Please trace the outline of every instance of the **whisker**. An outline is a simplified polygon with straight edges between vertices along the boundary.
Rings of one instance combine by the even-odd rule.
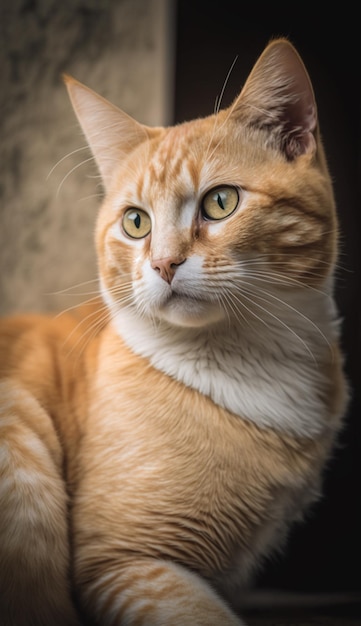
[[[96,282],[98,283],[99,279],[95,278],[96,279],[92,279],[85,281],[81,282],[66,288],[52,292],[47,292],[43,295],[57,295],[66,294],[71,290],[77,288]],[[78,294],[74,294],[77,295],[82,295],[82,291]],[[95,290],[94,293],[96,293]]]
[[[75,304],[63,310],[56,315],[54,319],[57,319],[73,310],[77,309],[81,306],[84,306],[92,303],[97,301],[99,298],[99,292],[97,295],[84,301],[85,302]]]
[[[104,192],[102,191],[101,191],[98,193],[90,194],[90,195],[83,197],[77,200],[77,204],[80,204],[87,201],[95,199],[99,199],[102,200],[104,196]]]
[[[89,151],[89,147],[87,145],[82,147],[81,147],[74,150],[64,156],[60,159],[55,164],[51,169],[48,174],[46,178],[46,181],[48,181],[50,177],[57,167],[65,160],[71,156],[75,154],[85,150]]]
[[[227,74],[224,82],[222,88],[219,98],[217,95],[215,109],[214,114],[218,114],[220,109],[222,100],[224,95],[225,89],[229,80],[231,74],[236,63],[238,59],[238,55],[236,55]]]
[[[277,302],[291,310],[301,317],[311,325],[320,335],[325,342],[329,349],[333,356],[333,349],[329,341],[325,335],[319,327],[310,318],[290,304],[282,299],[267,291],[257,287],[257,290],[271,298]],[[263,298],[262,299],[270,304],[270,301]],[[256,292],[256,297],[261,298]]]
[[[272,266],[276,265],[284,267],[284,263],[281,261],[273,261],[271,257],[279,257],[279,253],[268,253],[267,256],[264,256],[246,259],[238,262],[241,265],[247,263],[258,262],[271,263]],[[342,265],[338,262],[332,263],[317,258],[311,257],[304,257],[305,261],[309,261],[316,264],[316,263],[325,267],[339,269],[349,271],[348,268]],[[292,257],[295,254],[291,251],[288,252],[284,251],[282,253],[283,256],[288,256]],[[315,276],[323,277],[316,273],[315,272]]]
[[[66,293],[67,290],[62,290],[64,291],[56,292],[53,294],[44,294],[47,295],[65,295],[69,297],[75,297],[92,295],[96,294],[100,295],[100,291],[98,290],[83,292],[81,291],[73,293]]]
[[[265,270],[264,271],[260,270],[255,271],[254,270],[246,273],[246,277],[263,282],[270,283],[276,285],[282,285],[294,287],[298,287],[302,289],[306,289],[327,297],[331,298],[330,294],[317,288],[310,285],[305,284],[298,280],[291,277],[285,276],[276,272],[272,272]]]
[[[259,296],[252,291],[248,291],[249,295],[253,297],[252,298],[246,295],[245,291],[243,289],[242,293],[242,297],[244,297],[251,303],[259,308],[265,313],[274,319],[279,323],[297,338],[305,348],[311,357],[315,364],[317,364],[317,360],[309,347],[305,341],[300,337],[296,331],[289,326],[286,322],[277,316],[257,302],[254,301],[253,296],[264,301],[266,300],[260,296]]]
[[[206,162],[211,160],[215,152],[224,139],[226,137],[221,136],[219,140],[214,147],[211,153],[209,155],[209,150],[217,129],[219,135],[222,129],[227,123],[229,119],[233,113],[236,105],[236,101],[234,101],[229,109],[225,118],[219,127],[217,128],[218,114],[215,118],[215,121],[211,136],[207,148],[205,158],[205,162]]]
[[[118,296],[123,296],[123,294],[133,295],[132,294],[132,282],[127,282],[127,283],[109,288],[107,290],[109,295],[111,295],[115,298]]]
[[[234,294],[232,294],[233,296],[242,307],[249,313],[263,324],[269,329],[270,329],[270,327],[267,323],[264,318],[260,317],[242,301],[243,300]],[[246,297],[247,300],[253,303],[251,299]],[[242,292],[242,296],[244,295]]]
[[[95,321],[92,325],[88,327],[85,331],[79,338],[71,349],[67,354],[67,358],[72,358],[76,349],[76,358],[73,358],[72,363],[72,368],[74,373],[76,367],[85,351],[87,347],[92,341],[101,331],[105,326],[109,316],[105,315],[102,317]],[[81,346],[81,342],[83,342]]]
[[[233,303],[231,294],[227,293],[222,293],[221,300],[223,304],[222,299],[226,304],[224,305],[228,318],[230,324],[231,322],[230,317],[228,311],[228,306],[235,317],[238,321],[238,316],[240,316],[245,323],[252,326],[251,322],[244,314],[234,301]],[[244,304],[240,302],[240,304]],[[248,307],[243,307],[246,308]]]
[[[58,198],[62,187],[71,174],[79,168],[89,162],[94,160],[93,156],[86,159],[84,160],[73,167],[63,178],[59,185],[56,193],[56,197]]]
[[[69,358],[77,348],[80,342],[84,340],[88,334],[94,330],[94,328],[99,329],[104,325],[107,320],[109,315],[108,309],[105,305],[94,311],[93,311],[79,321],[79,323],[74,327],[65,340],[63,344],[63,348],[65,348],[66,344],[70,342],[75,333],[77,333],[83,325],[89,323],[90,318],[95,318],[94,322],[89,325],[80,336],[70,350],[68,351],[67,356]],[[89,339],[87,339],[85,345],[89,344]],[[92,337],[95,335],[93,333]]]

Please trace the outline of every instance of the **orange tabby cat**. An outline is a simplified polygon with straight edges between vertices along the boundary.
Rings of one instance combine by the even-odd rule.
[[[270,43],[254,68],[241,93],[229,109],[171,128],[146,128],[72,78],[65,78],[72,102],[102,175],[106,193],[97,224],[96,237],[102,298],[105,304],[52,319],[28,315],[3,321],[1,337],[0,502],[0,613],[2,626],[67,626],[80,624],[143,626],[241,625],[232,607],[238,592],[265,556],[284,543],[289,526],[319,494],[322,473],[344,413],[346,393],[338,344],[338,321],[332,297],[332,275],[337,252],[337,227],[332,190],[318,131],[315,100],[309,78],[294,48],[284,39]]]

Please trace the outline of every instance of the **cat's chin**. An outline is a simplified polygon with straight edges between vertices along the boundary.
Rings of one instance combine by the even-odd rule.
[[[178,297],[174,297],[158,311],[157,317],[171,325],[179,327],[198,328],[210,326],[222,321],[225,317],[225,313],[218,304],[204,301]]]

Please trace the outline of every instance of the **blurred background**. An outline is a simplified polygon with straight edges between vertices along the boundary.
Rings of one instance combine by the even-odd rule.
[[[169,123],[173,116],[174,45],[173,3],[165,0],[33,0],[0,1],[0,169],[0,202],[1,218],[0,247],[1,276],[0,283],[0,313],[28,310],[60,310],[77,302],[79,292],[90,292],[95,284],[80,284],[97,276],[93,240],[94,224],[102,192],[100,181],[72,109],[61,77],[64,72],[70,74],[121,107],[140,121],[152,125]]]
[[[0,233],[0,312],[65,309],[93,289],[96,267],[93,246],[93,229],[102,190],[61,81],[62,72],[68,72],[144,123],[158,125],[182,121],[211,113],[232,62],[238,57],[224,93],[223,106],[227,106],[238,93],[253,64],[269,40],[277,36],[287,36],[295,44],[306,65],[314,85],[325,147],[335,188],[342,235],[336,297],[343,320],[343,343],[346,356],[346,369],[354,392],[340,443],[326,473],[324,497],[308,516],[307,522],[293,531],[286,555],[273,558],[258,579],[258,586],[292,591],[329,592],[360,591],[360,476],[361,365],[360,360],[360,193],[361,49],[356,9],[327,5],[327,19],[323,11],[315,13],[314,4],[263,4],[224,0],[14,0],[0,5],[0,203],[1,228]]]

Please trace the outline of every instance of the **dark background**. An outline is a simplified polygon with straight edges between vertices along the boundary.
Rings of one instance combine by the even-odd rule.
[[[297,591],[360,591],[361,542],[360,489],[361,485],[360,422],[361,413],[360,398],[360,283],[360,133],[361,111],[360,88],[361,37],[358,31],[359,20],[356,14],[356,5],[348,11],[345,4],[324,5],[327,14],[314,4],[292,3],[278,5],[226,0],[178,0],[176,14],[176,63],[174,121],[179,122],[212,113],[217,95],[221,92],[226,75],[237,54],[238,59],[228,82],[223,99],[223,106],[228,106],[239,91],[255,61],[271,38],[286,36],[296,46],[309,72],[317,99],[320,123],[338,206],[341,234],[341,247],[336,292],[336,298],[343,321],[343,344],[346,357],[346,369],[353,394],[340,444],[326,473],[323,499],[311,511],[305,524],[299,526],[292,532],[286,555],[274,557],[259,577],[259,585]]]

